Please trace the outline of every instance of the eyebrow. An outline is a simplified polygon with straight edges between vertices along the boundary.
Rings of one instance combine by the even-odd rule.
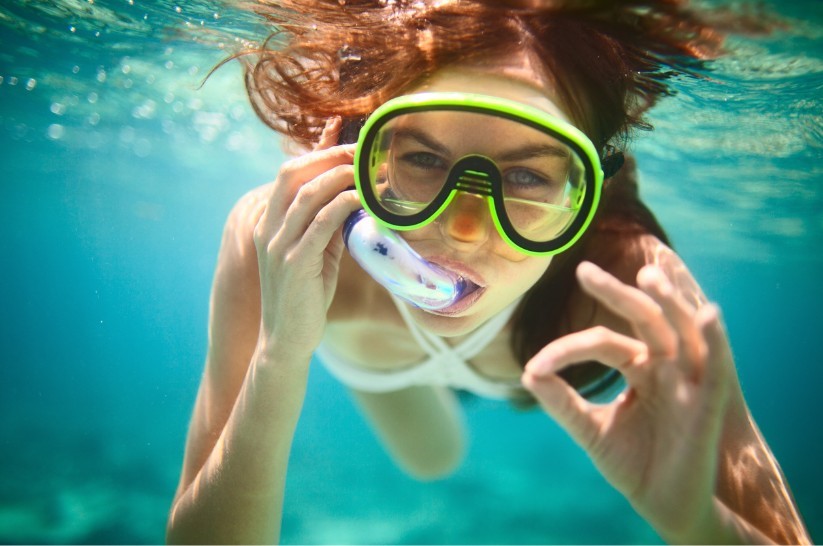
[[[560,145],[554,145],[542,143],[528,145],[504,152],[496,157],[496,161],[507,162],[522,161],[537,158],[545,157],[568,158],[570,154],[567,148]],[[440,143],[432,137],[424,132],[413,128],[403,128],[395,131],[393,136],[397,138],[409,138],[443,155],[449,155],[451,152],[446,146]]]
[[[548,156],[548,157],[569,158],[569,152],[565,147],[548,144],[535,144],[518,148],[501,154],[498,158],[499,161],[519,161]]]
[[[432,137],[421,131],[411,128],[404,128],[395,131],[394,136],[397,138],[408,138],[414,140],[423,145],[443,155],[449,155],[450,151],[447,147],[437,141]]]

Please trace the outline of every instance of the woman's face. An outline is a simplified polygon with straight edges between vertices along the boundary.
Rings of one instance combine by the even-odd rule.
[[[444,311],[411,310],[415,320],[423,327],[441,336],[457,336],[468,333],[515,301],[539,280],[549,265],[551,258],[529,256],[511,247],[497,232],[485,198],[473,194],[459,193],[436,220],[422,228],[403,232],[403,236],[417,252],[429,261],[461,274],[482,288]],[[568,117],[559,107],[549,84],[534,71],[525,58],[518,57],[482,67],[451,68],[437,73],[424,84],[409,92],[452,91],[490,95],[526,103],[567,121]],[[446,113],[430,116],[425,128],[426,135],[456,157],[476,152],[493,158],[497,152],[510,148],[515,136],[466,123],[450,123]]]

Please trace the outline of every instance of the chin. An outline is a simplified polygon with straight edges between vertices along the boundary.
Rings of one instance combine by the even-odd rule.
[[[412,307],[410,310],[414,321],[424,330],[441,337],[455,337],[470,333],[482,323],[482,320],[471,316],[444,316],[418,308]]]
[[[462,336],[470,333],[476,329],[494,315],[479,309],[464,314],[454,315],[443,315],[417,308],[413,308],[411,311],[412,316],[419,326],[425,330],[435,335],[446,338]]]

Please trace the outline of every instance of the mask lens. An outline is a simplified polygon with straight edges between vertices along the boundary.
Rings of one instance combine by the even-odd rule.
[[[397,116],[384,124],[377,133],[371,153],[371,179],[374,192],[381,207],[390,213],[401,216],[410,216],[420,212],[437,199],[444,188],[453,159],[449,151],[441,147],[434,138],[425,128],[431,115],[427,113],[417,113]]]
[[[505,213],[515,231],[524,238],[536,242],[546,242],[561,236],[572,224],[579,211],[585,191],[585,167],[577,153],[559,140],[543,132],[525,127],[521,135],[520,152],[514,152],[509,160],[496,160],[501,174]]]

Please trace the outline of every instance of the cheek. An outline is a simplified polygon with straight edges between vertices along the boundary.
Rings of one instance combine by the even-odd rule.
[[[499,256],[494,261],[497,270],[492,287],[495,293],[507,300],[516,299],[532,288],[542,277],[548,268],[552,257],[538,257],[528,256],[518,253],[520,259],[516,261],[509,260]]]
[[[490,238],[494,254],[507,261],[520,264],[528,261],[531,257],[510,246],[496,231]]]
[[[551,257],[532,257],[519,254],[525,258],[517,262],[510,262],[511,265],[505,278],[513,281],[504,283],[510,286],[517,291],[521,293],[526,291],[536,284],[546,271],[551,261]]]

